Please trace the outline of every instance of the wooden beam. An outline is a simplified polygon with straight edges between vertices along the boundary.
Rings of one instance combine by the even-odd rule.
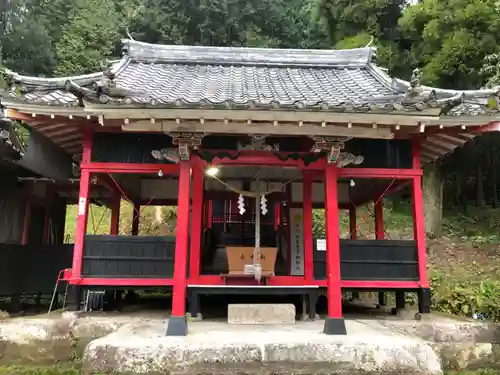
[[[375,129],[373,127],[353,126],[349,129],[347,126],[328,124],[324,127],[320,124],[304,123],[299,127],[297,122],[291,123],[281,123],[277,126],[269,122],[260,122],[242,123],[240,122],[206,121],[202,123],[195,121],[157,121],[154,123],[144,120],[130,123],[122,126],[123,130],[129,132],[195,132],[229,134],[249,134],[290,135],[343,136],[341,137],[350,136],[379,139],[394,139],[394,134],[390,128],[384,128],[380,127]]]

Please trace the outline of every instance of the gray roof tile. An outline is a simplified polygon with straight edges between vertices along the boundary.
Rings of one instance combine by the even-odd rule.
[[[412,90],[409,83],[389,77],[384,71],[373,64],[374,49],[370,48],[346,50],[298,50],[154,45],[131,40],[123,40],[125,56],[103,72],[73,77],[47,78],[24,77],[8,71],[12,81],[20,87],[22,92],[12,91],[3,100],[55,106],[79,106],[85,101],[104,103],[111,105],[134,105],[156,107],[288,108],[308,110],[355,111],[412,111],[439,106],[448,110],[462,103],[468,102],[471,97],[491,95],[493,91],[463,92],[430,88],[419,86],[417,90]]]

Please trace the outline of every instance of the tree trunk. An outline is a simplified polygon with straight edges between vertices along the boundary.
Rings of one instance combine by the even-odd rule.
[[[485,207],[485,196],[484,192],[483,173],[482,163],[479,160],[476,167],[476,206],[479,207]]]
[[[499,204],[498,190],[497,171],[496,147],[495,140],[491,135],[489,135],[490,143],[489,151],[490,161],[490,170],[492,174],[491,176],[492,180],[492,205],[494,208],[498,208]]]
[[[159,225],[163,223],[163,217],[162,206],[155,206],[154,219],[154,224]]]
[[[425,219],[425,230],[428,236],[435,238],[439,238],[442,234],[442,221],[443,199],[443,181],[442,183],[438,167],[435,163],[429,163],[424,167],[423,186],[424,215]]]

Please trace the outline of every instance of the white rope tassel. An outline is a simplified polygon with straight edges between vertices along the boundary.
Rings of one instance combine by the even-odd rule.
[[[240,215],[242,215],[246,212],[244,198],[242,194],[240,194],[238,198],[238,207]]]

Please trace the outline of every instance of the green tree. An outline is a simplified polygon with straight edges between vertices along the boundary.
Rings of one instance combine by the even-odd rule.
[[[39,75],[50,75],[56,65],[56,60],[51,39],[49,35],[49,31],[50,21],[42,14],[37,14],[34,10],[37,5],[37,0],[18,0],[10,2],[10,8],[4,9],[3,20],[3,30],[0,41],[2,50],[2,62],[4,66],[13,69],[22,74]]]
[[[423,78],[426,83],[447,88],[475,89],[485,84],[481,71],[485,57],[498,51],[498,47],[500,40],[500,15],[497,1],[493,0],[423,0],[419,4],[406,8],[399,23],[407,44],[410,48],[411,58],[414,65],[422,67]]]
[[[354,2],[350,0],[315,0],[313,4],[313,22],[317,23],[328,36],[331,46],[342,49],[347,49],[363,47],[371,43],[377,47],[377,60],[379,64],[388,68],[391,74],[401,76],[409,74],[409,70],[406,63],[407,57],[401,45],[404,41],[401,38],[399,30],[398,21],[406,4],[406,0],[364,0]]]
[[[242,46],[283,47],[287,48],[298,47],[317,47],[325,44],[325,39],[309,21],[311,9],[309,0],[193,0],[189,1],[177,0],[146,0],[136,7],[134,16],[130,21],[129,27],[133,36],[138,39],[154,43],[165,43],[218,46]]]
[[[117,10],[115,1],[110,0],[75,0],[74,5],[69,13],[67,23],[62,27],[61,37],[56,43],[56,50],[58,61],[56,75],[67,75],[88,73],[100,70],[100,64],[104,58],[111,56],[115,51],[115,47],[121,35],[122,25],[122,18]]]

